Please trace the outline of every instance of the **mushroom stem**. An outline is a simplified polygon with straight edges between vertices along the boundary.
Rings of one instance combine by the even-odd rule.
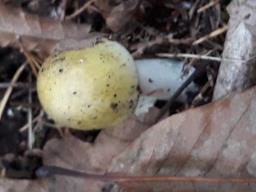
[[[139,81],[139,85],[143,95],[156,97],[158,99],[168,100],[175,92],[190,76],[195,70],[193,67],[186,73],[184,71],[184,62],[178,60],[172,59],[165,59],[153,58],[151,59],[141,59],[135,60],[135,62],[137,69]],[[196,91],[196,87],[194,83],[187,87],[189,91]],[[182,93],[179,98],[180,100],[184,101],[186,97],[185,93]]]
[[[183,62],[178,60],[172,59],[164,59],[155,58],[151,59],[141,59],[135,60],[135,62],[137,69],[140,89],[142,93],[141,93],[135,112],[136,116],[140,116],[148,112],[149,109],[154,106],[155,102],[158,100],[170,100],[172,104],[174,100],[184,103],[187,101],[187,94],[188,92],[192,93],[197,91],[197,87],[192,81],[186,85],[187,80],[188,80],[195,71],[196,70],[192,67],[185,75],[184,72]],[[157,121],[163,115],[159,115],[156,121]],[[170,106],[170,104],[167,105]]]

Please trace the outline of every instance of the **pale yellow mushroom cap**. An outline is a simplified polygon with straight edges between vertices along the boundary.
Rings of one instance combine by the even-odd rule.
[[[60,126],[78,129],[89,129],[113,127],[127,118],[133,111],[137,104],[138,92],[137,90],[138,82],[136,67],[133,59],[129,52],[120,44],[112,41],[105,40],[89,48],[71,51],[67,51],[52,55],[45,61],[38,75],[37,84],[37,90],[40,102],[43,108],[51,119],[52,119]]]

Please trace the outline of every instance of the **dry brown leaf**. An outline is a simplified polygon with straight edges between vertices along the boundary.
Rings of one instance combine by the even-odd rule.
[[[113,157],[115,156],[125,149],[129,143],[140,135],[148,126],[138,121],[133,117],[132,117],[122,124],[122,125],[117,127],[111,130],[102,131],[98,137],[93,145],[88,143],[83,142],[73,137],[69,137],[61,139],[56,139],[49,141],[45,147],[44,152],[44,164],[49,165],[55,165],[59,166],[73,169],[78,170],[82,170],[97,174],[101,174],[105,173]],[[66,184],[68,185],[72,185],[73,187],[66,186],[71,190],[65,190],[70,191],[75,188],[78,189],[73,191],[100,191],[102,187],[104,187],[103,183],[99,181],[83,181],[83,179],[79,179],[66,177],[57,177],[55,181],[51,180],[55,186],[59,186],[64,189]],[[56,187],[56,191],[65,191],[57,188]]]
[[[105,19],[108,26],[112,31],[116,32],[121,31],[125,31],[123,30],[134,28],[134,24],[135,20],[135,13],[137,9],[140,2],[140,0],[133,0],[123,1],[117,5],[113,6],[113,4],[111,7],[111,1],[95,0],[95,3],[102,13],[102,14]]]
[[[4,179],[0,179],[0,191],[3,192],[28,192],[26,191],[37,192],[35,191],[45,192],[49,191],[47,187],[48,183],[47,179],[46,179],[39,181],[34,182],[29,180],[18,180]]]
[[[98,174],[103,174],[110,164],[113,157],[121,152],[129,143],[140,135],[148,126],[140,122],[133,117],[130,117],[124,124],[110,130],[102,131],[93,145],[79,140],[71,136],[60,139],[53,139],[47,143],[44,149],[44,164],[49,165],[55,165],[76,170],[82,170]],[[84,179],[60,176],[34,181],[22,180],[0,179],[0,190],[9,192],[13,191],[22,192],[30,191],[31,192],[39,192],[59,191],[68,192],[73,191],[77,192],[100,191],[106,185],[102,181],[90,180],[84,180]]]
[[[56,43],[63,39],[83,39],[88,38],[92,35],[89,34],[90,26],[83,24],[83,25],[65,22],[61,22],[53,19],[47,18],[39,17],[35,15],[31,15],[26,13],[20,9],[7,6],[0,2],[0,46],[12,46],[17,44],[17,37],[21,38],[24,45],[28,50],[34,50],[39,49],[46,52],[50,52],[52,48]]]
[[[120,153],[127,145],[141,134],[148,126],[138,121],[135,117],[132,117],[119,126],[110,130],[105,130],[100,133],[96,140],[94,144],[90,144],[79,140],[73,137],[69,137],[61,139],[53,139],[47,143],[44,149],[44,163],[48,165],[58,165],[64,167],[72,168],[80,170],[87,170],[92,172],[103,173],[107,168],[111,162],[112,158],[116,155]],[[63,148],[63,150],[59,151],[59,148]],[[83,154],[81,159],[81,156],[76,154]]]
[[[226,37],[225,44],[222,56],[223,58],[219,70],[219,72],[215,87],[214,94],[214,99],[217,99],[228,94],[232,92],[240,92],[256,84],[256,64],[255,66],[256,58],[256,17],[256,0],[249,0],[243,1],[237,0],[233,0],[228,8],[230,15],[229,24],[229,28]]]
[[[217,101],[205,106],[189,110],[183,113],[177,114],[163,120],[149,129],[145,127],[139,128],[134,125],[130,130],[121,128],[111,132],[106,133],[102,132],[94,145],[88,144],[71,137],[60,139],[56,139],[48,142],[44,150],[44,156],[45,164],[50,165],[54,165],[94,173],[118,173],[124,175],[161,175],[184,176],[223,177],[231,178],[229,177],[247,178],[256,176],[256,120],[255,116],[256,104],[256,87],[245,92],[225,99]],[[120,182],[126,191],[167,191],[171,189],[178,191],[186,190],[191,191],[205,191],[211,189],[211,191],[243,191],[256,190],[256,184],[235,184],[227,183],[181,182],[124,182]],[[93,181],[61,176],[57,176],[46,181],[46,186],[41,184],[45,180],[31,182],[30,185],[35,185],[40,182],[42,191],[52,189],[55,191],[99,191],[106,185],[99,181]],[[132,133],[136,130],[140,130],[136,134]],[[134,139],[132,143],[129,142]]]
[[[104,187],[103,183],[99,181],[94,180],[93,182],[90,180],[86,180],[82,178],[74,178],[70,177],[58,176],[59,177],[54,177],[43,179],[39,179],[34,181],[32,180],[18,180],[4,179],[0,179],[0,191],[3,192],[49,192],[54,191],[68,192],[72,191],[77,192],[100,191],[101,188]]]
[[[44,152],[44,164],[51,165],[56,165],[69,168],[76,170],[86,170],[89,172],[103,174],[110,159],[112,152],[108,146],[110,143],[118,148],[117,150],[125,144],[119,142],[113,139],[108,139],[108,143],[106,146],[102,145],[100,149],[97,144],[93,145],[83,142],[75,138],[70,136],[62,139],[56,139],[49,141],[45,147]],[[47,184],[56,190],[53,191],[64,191],[62,192],[75,191],[83,192],[90,191],[97,191],[103,186],[102,182],[98,181],[87,181],[83,179],[79,179],[70,177],[59,176],[54,178],[49,178],[49,183]]]
[[[256,87],[245,92],[223,100],[217,101],[205,106],[174,115],[160,122],[146,131],[130,145],[120,154],[114,158],[108,171],[112,173],[115,172],[127,175],[158,175],[189,176],[224,177],[256,177],[256,120],[255,116],[256,104]],[[255,190],[255,185],[245,185],[250,188],[251,186]]]

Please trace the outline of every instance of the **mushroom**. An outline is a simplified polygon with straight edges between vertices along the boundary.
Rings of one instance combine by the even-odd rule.
[[[43,108],[51,119],[60,126],[83,130],[114,127],[126,119],[133,113],[136,107],[135,115],[139,116],[147,112],[149,108],[153,106],[157,99],[168,100],[183,83],[193,73],[193,68],[186,76],[182,75],[183,62],[171,59],[139,59],[134,62],[133,58],[127,50],[120,44],[116,42],[103,39],[94,45],[76,50],[68,50],[53,54],[46,59],[39,72],[37,82],[37,90],[40,102]],[[198,89],[192,83],[186,90],[194,92]],[[186,94],[185,92],[176,99],[186,100]],[[139,94],[137,88],[139,86],[141,90],[139,103],[137,106]]]
[[[65,51],[51,55],[46,59],[39,72],[37,82],[37,91],[40,102],[43,108],[50,118],[54,120],[57,125],[82,130],[113,127],[127,118],[134,110],[136,106],[138,97],[138,80],[136,68],[134,61],[131,55],[123,46],[116,42],[107,40],[103,40],[90,47],[82,49]]]

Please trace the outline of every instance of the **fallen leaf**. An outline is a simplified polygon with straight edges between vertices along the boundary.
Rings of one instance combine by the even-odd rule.
[[[0,178],[0,191],[3,192],[14,192],[12,191],[19,192],[24,192],[28,191],[35,192],[41,191],[39,192],[48,192],[49,190],[48,185],[48,181],[47,179],[43,179],[38,181],[24,180],[15,180],[2,178],[1,180]]]
[[[214,91],[214,99],[218,99],[221,97],[231,93],[244,91],[246,89],[256,84],[256,72],[255,61],[256,50],[255,52],[256,40],[255,36],[256,34],[256,13],[255,0],[249,0],[245,1],[233,0],[228,7],[228,10],[230,15],[229,24],[229,28],[226,36],[224,49],[222,55],[222,61],[220,66],[216,83]]]
[[[256,87],[240,94],[234,95],[227,98],[216,101],[210,104],[183,112],[172,116],[165,119],[148,129],[145,125],[139,128],[137,123],[131,123],[132,127],[129,129],[129,122],[123,127],[114,129],[107,132],[102,132],[93,145],[88,143],[83,142],[73,137],[52,140],[48,142],[44,150],[44,161],[46,165],[54,165],[92,173],[108,173],[113,174],[150,176],[154,175],[179,177],[184,176],[214,178],[212,177],[225,178],[248,178],[256,176],[256,120],[255,116],[256,104]],[[132,181],[120,182],[121,186],[127,191],[168,191],[171,189],[178,191],[186,190],[191,191],[203,191],[211,189],[211,191],[249,191],[256,190],[256,185],[245,183],[235,184],[227,182],[218,183],[198,182],[167,182],[163,181],[140,182]],[[20,189],[28,189],[28,184],[32,190],[37,184],[41,191],[98,191],[105,189],[106,183],[94,180],[88,180],[62,176],[54,177],[37,181],[20,181],[14,184],[11,180],[1,180],[0,182],[8,181],[5,187],[15,189],[20,185]],[[107,190],[120,190],[114,185]]]
[[[184,176],[225,177],[256,177],[256,120],[255,116],[256,104],[256,87],[243,93],[235,95],[231,97],[217,101],[199,108],[192,109],[182,113],[174,115],[158,123],[146,131],[130,145],[120,154],[114,158],[107,172],[114,173],[118,173],[124,175],[161,175]]]
[[[112,31],[116,32],[120,31],[124,31],[127,29],[134,28],[135,18],[135,13],[137,9],[140,2],[140,0],[136,0],[120,1],[122,2],[116,5],[112,5],[116,3],[109,1],[95,0],[95,3],[100,10],[102,14],[105,19],[108,26]]]
[[[7,6],[2,2],[0,2],[0,45],[4,47],[12,45],[13,46],[18,46],[17,41],[17,36],[19,36],[22,41],[23,45],[29,50],[35,50],[39,49],[48,53],[52,50],[52,49],[60,40],[65,39],[80,39],[89,38],[94,35],[88,33],[90,32],[91,26],[83,24],[80,25],[69,22],[62,22],[52,19],[48,18],[40,17],[26,13],[20,9]]]
[[[49,165],[57,165],[57,166],[69,168],[80,171],[81,170],[91,172],[89,173],[101,174],[105,173],[113,157],[120,153],[122,151],[136,138],[144,131],[149,127],[142,123],[132,116],[130,119],[129,119],[121,125],[112,129],[102,131],[96,140],[94,144],[83,142],[73,137],[72,136],[60,139],[53,139],[47,143],[44,149],[44,164]],[[54,179],[56,180],[50,179],[50,186],[51,182],[56,186],[62,189],[56,188],[55,191],[99,191],[106,185],[101,181],[84,181],[84,179],[80,179],[61,176]],[[65,187],[66,184],[70,186]]]

